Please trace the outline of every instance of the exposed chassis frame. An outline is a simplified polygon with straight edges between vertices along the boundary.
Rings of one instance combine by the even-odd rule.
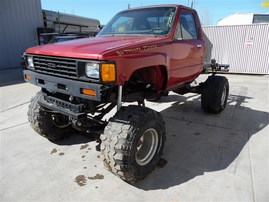
[[[108,122],[101,119],[108,113],[116,106],[118,112],[122,106],[123,94],[123,86],[118,86],[117,98],[116,102],[112,102],[109,104],[104,103],[104,104],[94,112],[99,115],[90,115],[90,113],[83,111],[83,104],[73,104],[69,102],[53,97],[45,95],[43,100],[40,100],[39,103],[41,106],[47,108],[49,113],[55,114],[60,113],[69,117],[71,123],[73,127],[85,134],[90,134],[92,138],[93,136],[98,139]],[[229,65],[219,65],[216,60],[212,59],[210,64],[205,65],[204,68],[203,73],[212,73],[212,76],[216,75],[219,72],[229,72]],[[204,81],[194,86],[186,85],[174,91],[175,92],[182,95],[188,93],[194,93],[201,94],[204,83]],[[144,105],[144,101],[138,100],[138,105]],[[104,106],[109,105],[106,107]]]

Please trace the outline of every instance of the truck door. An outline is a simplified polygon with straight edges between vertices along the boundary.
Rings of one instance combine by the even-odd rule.
[[[180,14],[179,20],[174,38],[172,45],[172,52],[173,50],[172,57],[170,63],[170,76],[168,85],[171,87],[182,84],[189,81],[189,82],[193,81],[197,77],[198,77],[202,69],[203,65],[203,60],[205,49],[204,43],[202,37],[199,20],[196,15],[195,15],[190,11],[186,10],[182,10]]]

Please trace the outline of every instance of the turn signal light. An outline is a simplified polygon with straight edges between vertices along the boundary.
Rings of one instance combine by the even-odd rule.
[[[115,66],[115,64],[101,64],[101,77],[103,82],[111,82],[115,81],[116,77]]]
[[[82,94],[93,96],[96,96],[96,91],[92,89],[87,89],[83,88],[82,90]]]

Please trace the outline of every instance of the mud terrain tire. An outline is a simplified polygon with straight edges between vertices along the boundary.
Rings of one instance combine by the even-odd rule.
[[[38,104],[38,101],[44,97],[44,95],[42,92],[38,92],[35,97],[31,99],[31,102],[29,106],[28,113],[28,119],[32,128],[40,135],[50,140],[57,140],[61,139],[66,136],[68,136],[71,132],[72,134],[73,129],[71,125],[67,124],[69,118],[63,115],[62,115],[50,113],[49,110],[45,110],[43,107]],[[59,119],[63,122],[65,122],[62,127],[57,126],[53,120],[52,115],[53,115]]]
[[[201,98],[201,106],[204,111],[208,113],[212,113],[217,114],[223,111],[227,105],[227,101],[229,93],[229,84],[227,78],[226,78],[222,76],[210,76],[206,81],[204,84],[202,91]]]
[[[130,106],[126,107],[121,107],[121,108],[109,122],[101,136],[102,143],[101,146],[101,154],[105,167],[117,176],[127,182],[132,183],[142,179],[153,170],[154,170],[161,157],[165,141],[165,124],[160,114],[160,113],[145,107],[135,106]]]

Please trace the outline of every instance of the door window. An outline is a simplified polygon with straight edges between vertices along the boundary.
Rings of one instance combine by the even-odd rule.
[[[198,39],[196,26],[195,19],[192,13],[187,11],[183,11],[180,16],[180,18],[178,26],[176,32],[175,39],[179,40],[183,40]]]

